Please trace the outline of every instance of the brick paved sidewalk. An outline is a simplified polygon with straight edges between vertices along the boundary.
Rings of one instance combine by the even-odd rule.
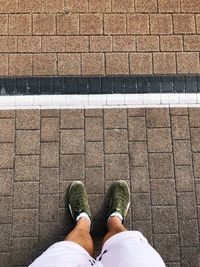
[[[200,109],[172,108],[147,109],[69,110],[59,110],[0,111],[0,259],[0,267],[26,266],[52,243],[62,239],[72,227],[72,222],[68,212],[65,208],[65,197],[67,188],[73,180],[84,180],[87,189],[95,222],[94,229],[97,242],[96,251],[99,250],[100,239],[105,231],[103,214],[101,208],[107,206],[105,195],[110,184],[116,179],[125,179],[130,183],[132,195],[132,203],[126,225],[130,229],[136,229],[142,231],[168,264],[169,267],[181,267],[197,266],[197,251],[199,242],[200,222]]]

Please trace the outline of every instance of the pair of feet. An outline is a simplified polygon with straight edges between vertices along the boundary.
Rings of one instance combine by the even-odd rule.
[[[122,221],[122,223],[124,222],[130,203],[130,191],[128,185],[125,181],[121,180],[114,182],[111,187],[111,192],[109,210],[108,209],[107,220],[111,217],[115,216],[119,217]],[[78,181],[74,181],[71,185],[69,189],[68,197],[70,213],[71,213],[72,217],[75,222],[79,220],[82,216],[88,216],[91,221],[92,217],[88,200],[87,192],[83,183]]]

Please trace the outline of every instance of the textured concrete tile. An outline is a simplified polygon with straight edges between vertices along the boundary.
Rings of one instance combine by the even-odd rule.
[[[14,180],[17,181],[30,181],[39,180],[39,156],[37,155],[31,155],[27,156],[16,156],[15,159],[15,167]]]
[[[198,247],[181,247],[181,267],[186,267],[191,266],[198,267],[200,263],[200,257]]]
[[[104,159],[103,150],[103,142],[86,142],[85,163],[87,168],[88,167],[95,167],[99,166],[99,167],[103,165],[103,157]]]
[[[16,154],[39,154],[40,152],[40,131],[38,130],[31,130],[33,131],[28,130],[24,130],[22,131],[18,130],[17,132],[16,130]]]
[[[5,195],[4,197],[0,197],[0,224],[12,223],[12,198],[7,196],[7,198]]]
[[[193,153],[193,159],[194,173],[195,178],[199,178],[200,176],[200,153]]]
[[[6,267],[10,266],[10,253],[6,252],[0,252],[0,261],[1,267]]]
[[[107,210],[107,205],[109,204],[105,202],[104,194],[89,194],[88,199],[89,197],[89,202],[91,210],[92,216],[93,216],[93,220],[97,222],[104,222],[106,218],[107,214],[106,212],[101,212]]]
[[[190,107],[189,109],[189,113],[190,127],[195,127],[193,128],[200,127],[200,119],[199,121],[200,115],[200,109],[198,108],[194,108]]]
[[[69,181],[76,180],[80,180],[84,179],[84,156],[82,155],[63,155],[61,156],[60,157],[60,179],[63,180],[71,180]]]
[[[64,240],[64,239],[74,227],[74,222],[71,215],[68,206],[66,210],[66,208],[59,209],[59,232],[58,232],[60,237],[61,236],[63,237],[62,240]],[[58,229],[54,229],[57,230],[58,230]]]
[[[154,242],[155,248],[161,256],[162,257],[164,261],[180,261],[180,251],[179,240],[178,235],[174,234],[158,234],[154,235]]]
[[[152,205],[176,205],[176,197],[175,188],[175,184],[174,180],[170,179],[166,180],[156,179],[158,180],[152,180],[150,181],[151,191],[151,195]]]
[[[40,194],[48,194],[59,193],[59,169],[55,168],[41,168],[40,173]]]
[[[193,173],[192,166],[177,166],[176,165],[175,170],[176,188],[178,192],[185,191],[193,191],[194,189],[194,177]]]
[[[130,142],[129,144],[129,148],[130,162],[132,166],[147,166],[148,164],[147,147],[147,146],[146,142]]]
[[[59,139],[59,118],[41,118],[41,141],[58,141]]]
[[[66,208],[68,209],[67,197],[69,188],[73,181],[60,181],[59,184],[59,207],[62,208]]]
[[[178,193],[177,195],[178,207],[178,217],[181,219],[193,219],[197,218],[196,202],[195,198],[195,194],[192,192],[186,192],[182,193]]]
[[[135,167],[131,168],[131,191],[134,192],[139,192],[137,193],[144,192],[150,192],[149,178],[149,174],[148,169],[147,167]]]
[[[28,129],[26,130],[35,129],[40,129],[40,110],[25,110],[21,109],[23,110],[17,110],[16,113],[16,129]]]
[[[84,128],[84,110],[80,110],[76,109],[72,110],[65,109],[67,110],[61,110],[60,113],[60,127],[63,129],[80,129]]]
[[[127,128],[127,110],[125,109],[105,109],[104,112],[104,128],[116,129],[117,128]]]
[[[12,243],[12,249],[14,250],[23,249],[21,250],[26,249],[28,248],[37,250],[38,246],[38,238],[36,237],[23,237],[19,238],[13,238]]]
[[[21,249],[17,250],[13,250],[11,253],[11,260],[12,266],[28,266],[37,258],[38,254],[39,253],[35,250],[30,250],[30,248],[27,248],[23,250]]]
[[[166,127],[170,127],[170,122],[169,109],[167,108],[149,108],[147,109],[146,110],[146,115],[147,127],[155,127],[153,128],[160,127],[164,128]]]
[[[114,129],[112,130],[106,130],[104,131],[104,135],[105,153],[115,154],[116,153],[128,153],[128,149],[127,130],[121,129]]]
[[[60,148],[61,154],[75,154],[84,153],[84,130],[62,130],[61,133],[61,137]]]
[[[178,232],[178,228],[177,211],[176,206],[171,206],[165,207],[159,206],[161,207],[152,207],[152,211],[153,227],[153,232],[157,234],[162,233],[176,233]]]
[[[173,116],[171,117],[172,129],[172,138],[175,139],[190,139],[190,134],[189,125],[188,116]]]
[[[196,199],[198,206],[200,203],[200,179],[196,179],[195,181],[196,187]]]
[[[15,110],[0,110],[0,118],[14,118],[15,116]]]
[[[41,167],[59,167],[59,143],[57,142],[50,142],[46,143],[41,143]]]
[[[86,141],[102,141],[103,139],[103,119],[101,118],[86,118],[85,121],[85,135]]]
[[[125,179],[123,180],[129,179],[129,159],[128,155],[122,154],[117,154],[115,155],[105,155],[105,176],[106,180],[114,180]]]
[[[41,117],[59,117],[59,112],[61,112],[57,109],[42,109],[41,112]]]
[[[15,120],[13,119],[0,119],[0,142],[14,142],[15,134]]]
[[[192,151],[196,152],[200,152],[200,128],[191,128],[191,139]]]
[[[8,143],[0,143],[0,168],[13,168],[14,158],[14,144]]]
[[[85,171],[85,177],[86,189],[89,194],[102,193],[104,193],[104,175],[103,168],[99,168],[95,167],[97,168],[87,168]]]
[[[0,194],[1,196],[10,195],[12,194],[12,184],[13,174],[13,170],[5,169],[0,169],[0,185],[1,183],[0,190]]]
[[[148,221],[134,221],[133,224],[133,230],[140,231],[148,241],[151,245],[152,243],[152,224],[150,220]]]
[[[175,165],[191,165],[192,159],[191,147],[190,142],[189,140],[176,140],[173,145],[174,149],[174,155]]]
[[[148,151],[151,152],[171,152],[172,150],[171,134],[171,130],[168,128],[151,128],[147,130],[147,134],[148,138],[147,137],[148,143]]]
[[[199,241],[198,236],[198,226],[197,221],[196,219],[190,220],[182,220],[182,218],[179,222],[180,240],[180,245],[183,246],[198,246]]]
[[[47,194],[45,195],[40,195],[39,208],[39,218],[40,222],[47,222],[58,221],[58,217],[59,199],[59,195],[55,194]]]
[[[13,213],[13,220],[12,233],[13,237],[33,237],[38,235],[38,210],[34,209],[30,210],[26,210],[20,209],[22,210],[15,210],[14,208]]]
[[[1,252],[5,252],[10,251],[11,247],[11,224],[1,224],[0,227],[0,233],[1,231],[0,240],[0,250]]]
[[[13,205],[14,208],[18,208],[20,209],[25,208],[29,209],[38,207],[39,199],[38,201],[39,187],[39,183],[37,182],[16,182],[14,185]]]
[[[102,117],[103,115],[103,109],[85,109],[85,117]]]
[[[129,108],[127,109],[128,113],[128,116],[131,117],[144,117],[145,115],[145,108]]]
[[[146,131],[145,118],[141,117],[129,117],[128,120],[129,139],[129,141],[142,141],[146,140]]]
[[[171,107],[170,110],[170,114],[173,116],[187,116],[188,114],[188,108],[187,107],[185,108],[175,107]]]
[[[132,196],[132,203],[131,201],[132,209],[132,217],[133,221],[144,220],[142,221],[150,220],[151,216],[150,209],[150,194],[148,193],[133,193]],[[134,221],[133,224],[134,226]]]
[[[170,153],[153,153],[149,154],[149,159],[150,177],[153,178],[171,178],[174,176],[173,159],[173,155]]]

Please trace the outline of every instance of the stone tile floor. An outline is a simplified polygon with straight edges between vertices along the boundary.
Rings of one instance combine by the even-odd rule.
[[[126,225],[129,229],[140,230],[161,255],[169,267],[180,267],[199,266],[198,256],[200,225],[200,108],[154,108],[144,109],[67,110],[34,110],[0,111],[0,260],[0,267],[26,266],[51,244],[62,239],[69,232],[73,225],[67,209],[65,200],[67,189],[71,182],[75,180],[81,180],[85,182],[94,218],[94,226],[93,235],[96,241],[96,254],[100,247],[100,240],[105,232],[105,213],[108,202],[108,189],[111,183],[118,179],[125,179],[130,183],[132,198],[132,203],[127,220]]]

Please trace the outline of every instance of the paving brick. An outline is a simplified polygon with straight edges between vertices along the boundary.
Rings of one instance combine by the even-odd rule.
[[[174,33],[177,34],[184,34],[195,33],[195,24],[194,15],[192,14],[175,14],[173,15],[174,29]]]
[[[195,181],[196,189],[196,199],[198,206],[200,203],[200,179],[196,179]]]
[[[118,34],[125,34],[126,32],[126,18],[125,14],[105,14],[104,19],[104,34],[108,35],[113,34],[111,35]]]
[[[145,115],[145,109],[143,108],[129,108],[127,109],[128,113],[128,116],[131,117],[144,117]]]
[[[56,117],[59,117],[59,110],[57,109],[42,109],[41,112],[41,117],[54,117],[52,118]]]
[[[12,76],[21,76],[23,75],[28,76],[32,76],[32,55],[30,54],[10,54],[9,57],[9,75]]]
[[[31,155],[33,156],[16,156],[15,159],[15,167],[14,180],[17,181],[30,181],[39,180],[39,156],[35,155]]]
[[[63,209],[59,209],[59,235],[64,237],[61,239],[64,239],[69,233],[70,232],[71,232],[74,227],[74,223],[70,213],[69,209],[65,209],[67,208]],[[54,230],[56,230],[56,232],[58,232],[58,228]]]
[[[16,131],[16,154],[39,154],[40,142],[40,131],[38,130],[33,131],[27,130],[23,131],[20,130]]]
[[[150,192],[149,178],[149,174],[148,169],[147,167],[135,167],[131,168],[131,190],[132,192],[141,193]]]
[[[60,157],[60,179],[63,180],[71,180],[69,181],[76,180],[82,180],[84,177],[84,159],[83,155],[63,155],[61,156]]]
[[[39,224],[39,249],[41,250],[45,250],[50,246],[55,243],[58,242],[58,235],[59,223],[57,222],[43,222]]]
[[[42,2],[42,11],[45,12],[64,12],[65,10],[65,5],[64,0],[55,0],[48,2],[50,1],[46,0]]]
[[[14,118],[15,116],[15,110],[0,110],[0,118]]]
[[[0,13],[12,12],[16,12],[17,8],[17,1],[7,2],[9,1],[3,1],[3,2],[0,9]]]
[[[200,15],[196,15],[196,23],[197,33],[199,33],[200,31]]]
[[[148,148],[149,152],[171,152],[172,150],[171,136],[171,132],[169,128],[153,128],[147,130],[148,142]]]
[[[129,117],[128,120],[129,137],[129,141],[142,141],[146,140],[146,131],[145,118],[139,117]]]
[[[190,165],[192,161],[191,147],[190,142],[189,140],[177,140],[175,141],[174,142],[174,155],[175,165]]]
[[[125,75],[129,74],[129,69],[128,54],[126,53],[107,53],[106,56],[106,74],[109,75],[115,75],[119,74],[121,75]]]
[[[135,36],[113,36],[113,51],[119,52],[132,51],[136,51],[136,45]]]
[[[200,114],[200,110],[197,108],[189,108],[189,115],[190,127],[200,127],[200,119],[199,121]]]
[[[177,210],[175,206],[168,207],[152,207],[153,228],[153,232],[157,234],[172,233],[177,233],[178,231],[178,230]]]
[[[124,154],[116,154],[114,155],[105,155],[105,176],[106,180],[116,180],[125,179],[123,180],[129,179],[129,159],[128,155]]]
[[[41,168],[40,173],[40,194],[54,194],[59,193],[59,169],[55,168]]]
[[[152,180],[150,181],[151,191],[151,197],[152,205],[176,205],[176,199],[175,184],[174,180],[170,179],[166,180],[160,179],[156,180]]]
[[[193,191],[194,189],[194,178],[192,166],[176,166],[175,169],[176,187],[177,191],[180,192],[189,191]]]
[[[37,12],[41,12],[41,2],[40,0],[28,1],[20,0],[18,1],[13,1],[13,5],[14,7],[14,2],[17,2],[17,5],[15,10],[19,13],[26,13]],[[10,13],[10,10],[9,11]]]
[[[2,252],[0,252],[0,263],[2,267],[6,267],[10,265],[10,253]]]
[[[191,128],[191,139],[192,151],[197,152],[199,152],[200,150],[200,143],[199,139],[200,135],[200,128]]]
[[[105,109],[104,112],[104,128],[116,129],[117,128],[127,128],[127,113],[126,109]]]
[[[86,53],[82,55],[82,74],[85,75],[103,75],[105,72],[105,65],[104,54],[102,53]]]
[[[148,162],[147,153],[147,146],[146,142],[131,142],[130,141],[129,146],[130,164],[133,166],[147,166]]]
[[[93,52],[111,52],[112,50],[112,40],[111,36],[90,36],[90,51]]]
[[[31,15],[27,14],[10,14],[9,17],[9,34],[12,35],[30,35],[31,33]]]
[[[158,53],[154,53],[153,57],[154,67],[154,73],[157,74],[171,74],[176,73],[176,62],[175,53],[171,53],[157,52]]]
[[[179,52],[181,53],[177,53],[177,59],[178,73],[181,74],[188,73],[186,74],[195,73],[199,73],[199,60],[198,53],[194,52]]]
[[[160,37],[160,47],[161,51],[167,52],[168,51],[173,51],[171,52],[178,51],[183,51],[183,43],[182,36],[178,35],[163,35],[161,36]]]
[[[66,52],[88,52],[89,50],[89,37],[87,36],[66,36],[65,39],[65,48]],[[97,52],[96,49],[95,52]]]
[[[0,237],[0,250],[1,252],[5,251],[5,252],[10,250],[11,246],[11,225],[9,224],[4,224],[0,225],[1,236]]]
[[[89,194],[104,193],[104,177],[103,168],[95,167],[97,168],[87,168],[86,171],[85,175],[86,189]]]
[[[153,178],[173,178],[174,174],[173,167],[173,155],[170,153],[151,153],[153,154],[149,154],[149,163],[150,177]]]
[[[80,17],[80,34],[85,35],[89,35],[102,34],[103,32],[103,19],[102,14],[81,14]]]
[[[175,108],[171,107],[170,110],[170,114],[173,116],[187,116],[188,114],[188,108],[179,108],[173,107]]]
[[[57,118],[42,118],[41,121],[41,141],[58,141],[59,139],[59,119]]]
[[[31,250],[28,248],[24,249],[26,250],[19,249],[11,252],[11,261],[12,265],[15,264],[18,266],[28,266],[36,259],[38,255],[37,250]]]
[[[36,76],[45,76],[56,75],[57,73],[57,55],[54,53],[42,53],[38,54],[34,54],[33,57],[33,75]]]
[[[130,74],[139,74],[137,75],[146,74],[152,74],[153,70],[152,63],[152,54],[150,53],[133,53],[131,54],[130,55]]]
[[[154,242],[155,248],[161,256],[163,259],[163,260],[167,262],[167,261],[171,262],[172,261],[180,261],[180,251],[179,240],[178,235],[174,234],[157,234],[159,235],[154,235]]]
[[[62,13],[64,14],[58,14],[57,17],[57,34],[60,35],[75,35],[79,33],[79,18],[78,14],[66,14]]]
[[[13,204],[13,207],[17,209],[17,208],[22,209],[33,209],[38,207],[38,205],[39,183],[37,182],[18,182],[14,183]]]
[[[81,58],[79,54],[68,54],[70,53],[64,54],[63,53],[58,55],[58,74],[63,76],[64,75],[80,75],[81,73]]]
[[[102,118],[86,118],[85,121],[85,135],[86,141],[102,141],[103,139],[103,122]]]
[[[97,167],[97,166],[101,167],[103,164],[103,143],[101,142],[86,142],[85,162],[86,166],[87,167]]]
[[[159,11],[162,12],[180,12],[180,1],[178,0],[160,0],[158,1]]]
[[[67,0],[66,3],[66,7],[68,12],[75,12],[80,13],[89,11],[88,10],[88,1],[86,0],[79,0],[81,1],[75,0]]]
[[[111,10],[111,0],[98,0],[100,1],[93,0],[89,0],[89,10],[92,12],[110,12]]]
[[[61,133],[61,139],[60,148],[61,154],[75,154],[84,153],[84,131],[82,130],[62,130]]]
[[[18,39],[17,43],[18,47],[18,52],[26,52],[24,53],[33,52],[41,52],[41,37],[35,36],[19,36]]]
[[[13,119],[0,119],[0,142],[12,142],[14,141],[15,129],[15,123]]]
[[[8,67],[9,69],[8,62],[8,55],[5,54],[1,54],[0,57],[0,61],[1,59],[2,65],[0,67],[0,75],[3,76],[8,76]]]
[[[169,109],[167,108],[148,108],[146,111],[146,115],[147,127],[170,127],[170,122]]]
[[[133,221],[142,220],[150,220],[151,216],[150,215],[150,197],[149,193],[136,193],[132,194],[132,215]],[[134,226],[134,221],[133,224]]]
[[[172,126],[172,138],[175,139],[190,139],[190,135],[189,126],[188,116],[172,116],[171,120]]]
[[[8,15],[6,14],[1,14],[0,17],[0,27],[1,25],[0,30],[1,28],[0,32],[0,35],[7,35],[8,31]]]
[[[5,197],[0,197],[0,224],[12,223],[12,199],[11,197],[7,197],[3,196]]]
[[[150,244],[154,243],[152,241],[152,227],[150,219],[149,221],[134,221],[133,224],[133,229],[137,231],[139,231],[143,234],[146,239],[147,237],[147,239]]]
[[[199,259],[199,251],[197,247],[181,247],[181,266],[185,267],[190,266],[198,266],[200,262]]]
[[[178,193],[177,195],[178,207],[178,217],[181,219],[193,219],[197,218],[196,203],[195,198],[195,194],[192,192],[186,192],[182,193]]]
[[[17,52],[17,37],[15,36],[0,36],[0,42],[1,40],[0,47],[0,52]]]
[[[12,186],[13,174],[13,170],[5,169],[0,169],[0,183],[1,185],[0,190],[0,194],[1,196],[10,195],[12,194]]]
[[[12,241],[12,249],[15,250],[24,249],[24,250],[28,248],[29,247],[31,247],[31,249],[35,249],[35,251],[38,247],[38,238],[36,237],[24,237],[20,238],[14,238]]]
[[[149,16],[146,14],[128,14],[127,17],[127,30],[128,34],[149,34]]]
[[[195,178],[199,178],[200,176],[200,153],[193,153],[193,159],[194,173]]]
[[[13,217],[12,236],[15,237],[33,237],[38,235],[38,211],[36,210],[25,210],[21,209],[23,210],[13,210]]]
[[[33,35],[54,35],[56,32],[56,24],[55,15],[53,14],[33,14]],[[59,24],[59,21],[58,22]]]
[[[94,109],[90,108],[92,109],[85,109],[85,117],[102,117],[103,115],[103,110],[101,109]]]
[[[180,245],[183,246],[198,246],[199,241],[198,238],[198,228],[197,221],[196,219],[194,220],[181,220],[179,221],[180,237]]]
[[[59,143],[57,142],[49,142],[47,143],[41,143],[41,166],[44,167],[59,167]]]
[[[171,34],[172,32],[172,16],[168,14],[154,14],[150,16],[151,33],[154,34]]]
[[[61,208],[65,208],[66,212],[64,213],[69,213],[69,218],[72,220],[70,213],[70,211],[68,209],[68,198],[67,196],[70,185],[74,182],[72,180],[70,181],[65,180],[67,181],[60,181],[59,184],[59,207]],[[82,181],[85,182],[85,181],[86,180]],[[65,224],[67,224],[66,221]],[[62,214],[62,211],[61,212]]]
[[[48,195],[40,195],[39,210],[39,218],[40,222],[47,222],[58,221],[58,215],[59,199],[59,195],[54,194],[50,194]]]
[[[1,143],[0,146],[0,168],[13,168],[14,156],[14,144],[8,143]]]
[[[105,210],[107,202],[106,204],[104,200],[104,195],[102,194],[90,194],[88,197],[90,206],[91,208],[91,212],[93,215],[93,217],[94,221],[99,222],[104,222],[106,217],[106,214],[101,210]]]
[[[106,130],[104,131],[105,149],[105,153],[113,154],[118,153],[128,153],[128,145],[127,134],[127,130],[123,129],[109,129],[111,130]]]
[[[199,51],[200,48],[199,43],[200,40],[198,35],[188,35],[190,36],[185,36],[184,39],[184,45],[185,51]]]
[[[128,12],[133,12],[134,10],[134,0],[127,0],[129,1],[125,0],[120,1],[118,0],[112,0],[112,11],[115,12],[123,12],[121,13]]]
[[[151,1],[143,0],[136,0],[135,2],[135,6],[136,12],[141,12],[141,13],[145,12],[148,13],[153,12],[157,12],[157,1],[155,0],[149,0]]]
[[[63,36],[43,36],[42,39],[42,52],[65,52],[65,37]]]
[[[149,51],[159,51],[159,37],[157,36],[138,36],[136,40],[136,50],[139,51],[144,51],[142,52]]]

